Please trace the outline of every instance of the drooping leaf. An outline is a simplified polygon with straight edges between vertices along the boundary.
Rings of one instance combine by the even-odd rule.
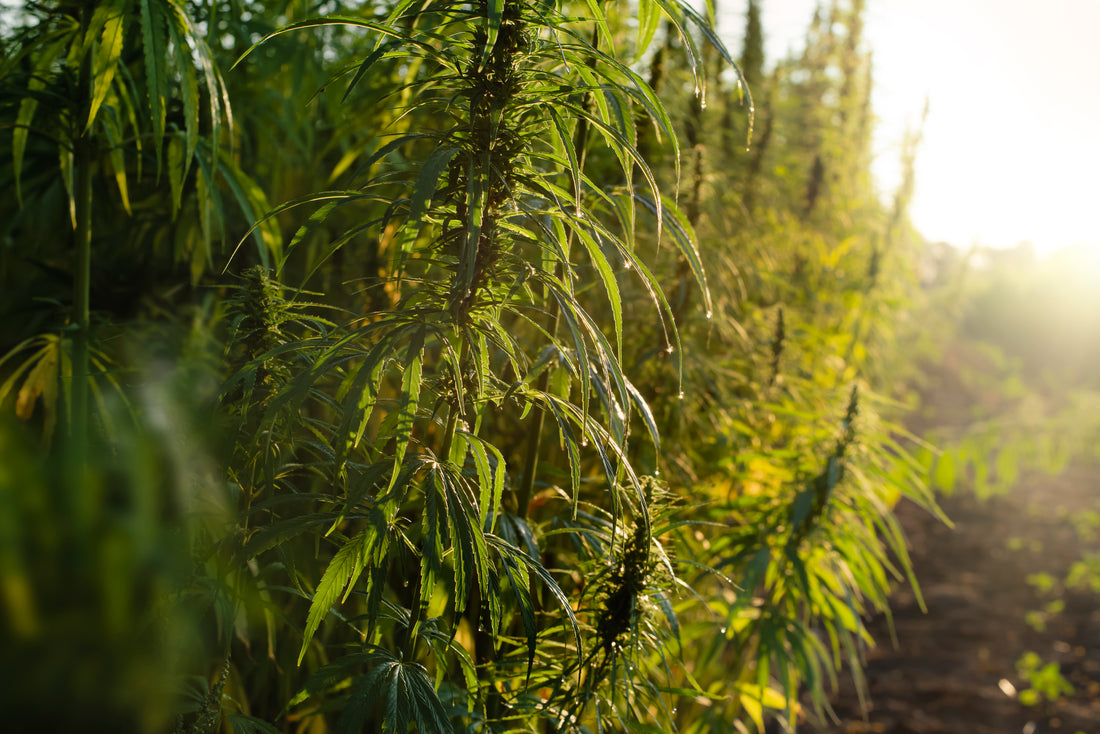
[[[129,196],[129,190],[126,170],[125,151],[122,141],[122,135],[116,109],[108,109],[101,119],[101,123],[104,134],[110,147],[109,158],[124,209],[128,214],[132,214]]]
[[[387,492],[393,489],[396,484],[405,455],[411,440],[417,411],[419,407],[422,380],[423,352],[426,329],[420,328],[415,331],[406,352],[404,361],[399,405],[395,415],[396,423],[393,436],[395,447],[393,451],[394,471]]]
[[[546,569],[536,560],[523,551],[509,544],[497,536],[486,533],[485,538],[488,546],[501,555],[508,555],[522,563],[528,570],[536,575],[555,599],[562,612],[565,616],[573,636],[578,658],[582,655],[582,643],[579,622],[564,592]]]
[[[497,40],[502,22],[505,0],[487,0],[486,5],[487,12],[486,19],[486,38],[481,53],[479,65],[484,68],[488,62]]]
[[[17,200],[22,207],[21,175],[24,155],[34,116],[39,104],[39,97],[35,93],[45,89],[51,68],[60,56],[65,52],[71,33],[75,33],[75,26],[67,32],[63,31],[50,41],[45,43],[33,60],[33,72],[27,82],[27,94],[20,99],[12,134],[13,173],[15,181],[15,190]]]
[[[93,89],[88,115],[84,128],[84,135],[90,130],[112,84],[122,52],[125,33],[125,24],[129,14],[129,0],[106,0],[96,6],[91,23],[92,27],[103,26],[93,62]]]
[[[160,169],[161,151],[165,130],[166,106],[168,80],[167,59],[168,61],[167,36],[161,3],[167,0],[139,0],[141,13],[142,37],[148,117],[153,137],[153,146],[157,162],[158,176]]]
[[[276,221],[270,218],[265,218],[261,215],[270,209],[265,193],[255,180],[243,172],[224,149],[220,154],[218,162],[218,171],[229,188],[246,219],[257,224],[252,230],[258,256],[262,265],[266,268],[271,268],[273,263],[279,263],[282,258],[282,235]]]
[[[435,193],[440,175],[445,171],[454,157],[459,152],[457,148],[442,146],[431,153],[423,164],[411,197],[408,224],[409,230],[408,239],[415,239],[420,230],[420,222]]]
[[[312,599],[303,634],[303,639],[297,662],[301,664],[310,643],[322,620],[337,601],[347,598],[365,565],[364,547],[368,535],[364,530],[348,541],[341,547],[327,567]]]

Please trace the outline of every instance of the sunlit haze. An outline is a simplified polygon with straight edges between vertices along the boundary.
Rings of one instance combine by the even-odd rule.
[[[1047,3],[1016,0],[867,0],[865,42],[874,52],[874,107],[880,121],[875,140],[875,171],[881,187],[888,193],[897,182],[899,145],[906,127],[918,124],[926,96],[931,106],[917,163],[917,189],[911,207],[911,219],[926,238],[965,247],[975,244],[1003,248],[1029,240],[1041,256],[1066,245],[1100,246],[1100,227],[1095,216],[1100,196],[1100,49],[1094,36],[1100,25],[1100,0],[1053,0]],[[790,51],[799,52],[816,3],[812,0],[760,0],[769,66]],[[718,24],[735,55],[739,49],[746,3],[726,0]]]

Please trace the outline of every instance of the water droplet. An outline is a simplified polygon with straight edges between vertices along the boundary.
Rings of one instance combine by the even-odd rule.
[[[682,391],[681,390],[678,394],[678,399],[680,400],[684,400],[685,396],[685,393]]]
[[[706,319],[708,320],[712,319],[713,315],[713,313],[710,309],[706,313]]]
[[[588,446],[588,442],[587,438],[583,438],[580,445],[583,447],[587,447]]]
[[[674,347],[670,344],[666,346],[666,350],[665,351],[669,354],[673,354],[674,352]]]
[[[660,475],[660,471],[659,469],[655,469],[653,473],[654,478],[655,477],[659,477]]]
[[[720,629],[720,633],[724,636],[727,632],[727,627],[723,627]]]
[[[623,262],[623,269],[628,271],[632,269],[633,265],[631,261],[628,260]]]
[[[678,710],[677,708],[673,708],[671,712],[672,715],[675,716],[677,714]]]

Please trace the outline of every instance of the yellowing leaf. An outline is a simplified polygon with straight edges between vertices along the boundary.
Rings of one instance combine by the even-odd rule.
[[[782,692],[770,687],[752,683],[744,682],[737,684],[740,704],[753,721],[759,731],[764,731],[763,712],[765,708],[773,710],[784,710],[788,709],[797,714],[800,710],[800,705],[795,701],[790,701]]]
[[[17,395],[15,410],[17,417],[27,421],[32,417],[36,402],[41,396],[45,413],[47,433],[51,433],[56,420],[56,409],[59,356],[57,346],[59,342],[55,340],[37,353],[37,362],[29,373]]]
[[[107,95],[114,78],[123,47],[126,13],[126,0],[109,0],[96,7],[95,15],[100,16],[103,27],[93,64],[93,90],[89,113],[85,126],[85,133],[92,126],[97,114]]]

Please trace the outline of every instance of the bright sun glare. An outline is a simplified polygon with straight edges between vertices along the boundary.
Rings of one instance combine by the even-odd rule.
[[[1100,249],[1100,230],[1093,215],[1100,188],[1096,183],[1100,170],[1100,75],[1100,47],[1094,41],[1095,28],[1100,28],[1100,1],[1070,0],[1042,4],[1021,0],[867,0],[865,42],[874,53],[875,107],[880,123],[876,139],[876,174],[884,191],[890,191],[898,180],[900,143],[907,127],[918,125],[926,96],[931,106],[916,167],[917,188],[911,207],[911,217],[925,238],[964,247],[977,244],[1005,249],[1027,241],[1041,258],[1064,246],[1085,245]],[[770,61],[800,48],[816,3],[812,0],[761,2]],[[738,48],[745,3],[723,7],[720,24],[733,49]]]

